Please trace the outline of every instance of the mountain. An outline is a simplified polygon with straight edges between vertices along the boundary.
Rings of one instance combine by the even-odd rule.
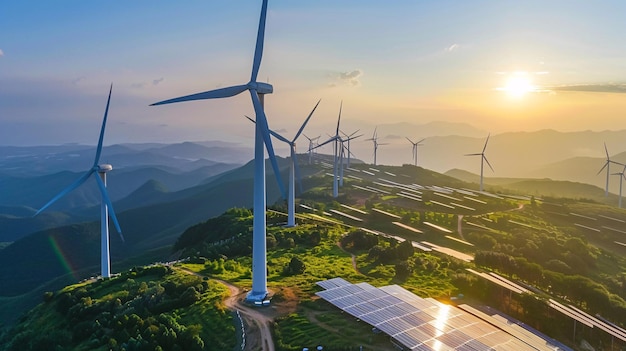
[[[126,241],[122,243],[115,231],[111,229],[111,261],[115,270],[139,264],[148,264],[156,257],[150,252],[157,252],[162,260],[169,252],[170,248],[182,231],[192,225],[218,215],[232,207],[252,208],[253,178],[253,162],[230,171],[208,183],[170,193],[163,184],[154,180],[148,181],[127,197],[113,203]],[[82,209],[77,213],[92,214],[88,222],[73,224],[60,220],[64,212],[48,211],[35,218],[18,218],[13,220],[29,223],[33,221],[48,223],[58,223],[63,226],[43,230],[20,238],[0,252],[0,282],[14,282],[10,284],[0,284],[0,296],[12,296],[22,294],[56,277],[71,273],[78,277],[86,277],[93,272],[97,272],[99,263],[99,204]],[[268,162],[267,204],[274,204],[280,197],[280,192],[271,172],[271,167]],[[287,161],[279,158],[283,179],[287,179]],[[12,241],[13,235],[3,231],[2,241]],[[40,265],[46,269],[35,270]],[[68,255],[66,263],[63,255]],[[33,254],[37,259],[31,260]]]

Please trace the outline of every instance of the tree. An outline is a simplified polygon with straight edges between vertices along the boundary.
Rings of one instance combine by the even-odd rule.
[[[290,260],[290,262],[285,268],[284,272],[288,275],[293,275],[300,274],[304,273],[304,272],[306,268],[305,263],[299,258],[295,256]]]

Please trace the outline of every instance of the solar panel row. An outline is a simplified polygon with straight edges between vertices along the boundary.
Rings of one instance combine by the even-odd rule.
[[[327,289],[316,294],[344,311],[384,332],[408,349],[415,350],[558,350],[555,346],[548,345],[546,341],[531,333],[527,334],[506,326],[502,321],[502,328],[495,327],[496,321],[486,322],[472,313],[439,302],[430,298],[421,298],[397,285],[376,288],[366,283],[361,283],[353,285],[342,279],[336,278],[330,281],[318,282],[319,286]]]

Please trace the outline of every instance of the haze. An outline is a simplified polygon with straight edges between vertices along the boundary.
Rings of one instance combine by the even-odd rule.
[[[308,128],[311,135],[331,133],[341,99],[344,103],[345,130],[360,128],[369,135],[377,124],[403,122],[419,125],[433,121],[462,122],[493,134],[509,131],[531,131],[549,128],[564,131],[625,129],[626,51],[622,43],[626,26],[623,22],[626,4],[618,1],[436,1],[319,1],[311,2],[272,0],[269,7],[264,56],[259,77],[274,84],[274,93],[265,99],[270,128],[294,132],[319,98],[323,100]],[[154,2],[100,2],[66,1],[59,3],[8,2],[0,12],[0,145],[39,145],[73,143],[95,144],[110,82],[114,84],[106,144],[134,142],[178,142],[188,140],[226,140],[252,146],[251,126],[242,115],[254,113],[246,97],[150,108],[149,104],[160,100],[248,81],[260,5],[258,1]],[[602,156],[602,145],[597,145],[598,156]],[[614,145],[612,152],[624,150]]]

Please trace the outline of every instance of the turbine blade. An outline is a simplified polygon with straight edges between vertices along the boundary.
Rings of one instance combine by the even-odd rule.
[[[250,82],[256,82],[263,54],[264,36],[266,22],[267,4],[268,0],[263,0],[260,17],[258,30],[255,50],[252,71]]]
[[[276,158],[272,144],[271,140],[269,127],[267,121],[264,111],[259,98],[256,91],[250,90],[251,95],[256,115],[257,124],[261,128],[261,132],[274,172],[281,193],[283,198],[286,199],[287,197],[282,180],[279,167]]]
[[[83,184],[94,171],[93,167],[72,183],[53,198],[36,212],[33,216],[35,216],[42,212],[54,203],[67,194],[75,189],[79,186]]]
[[[109,210],[108,213],[112,220],[119,235],[123,242],[125,242],[119,223],[117,218],[111,201],[109,197],[107,192],[106,187],[102,180],[98,174],[96,174],[96,180],[100,190],[102,198],[105,202]]]
[[[316,109],[321,101],[321,99],[320,99],[315,106],[306,119],[296,134],[292,141],[293,142],[297,141],[296,140],[300,135]]]
[[[151,104],[150,106],[154,106],[167,104],[174,103],[190,101],[206,99],[222,98],[234,96],[239,94],[248,89],[248,85],[238,85],[229,87],[217,89],[199,93],[166,100]]]
[[[490,137],[490,135],[489,133],[485,143],[482,153],[484,154],[485,151]]]
[[[492,171],[495,172],[493,168],[486,157],[483,155],[482,156],[483,158],[486,162]]]
[[[471,154],[466,154],[463,156],[481,156],[484,154],[480,153],[475,153]]]
[[[331,137],[331,138],[320,144],[316,145],[313,149],[318,148],[327,144],[335,140],[336,139],[335,137]]]
[[[420,140],[415,144],[420,145],[420,143],[424,141],[426,139],[424,138]]]
[[[606,156],[608,161],[610,157],[609,156],[608,150],[605,142],[604,145]]]
[[[336,132],[335,136],[338,136],[339,134],[340,118],[341,118],[342,106],[343,101],[342,100],[340,104],[340,108],[339,112],[337,125]]]
[[[275,137],[281,141],[282,141],[290,145],[294,144],[292,143],[294,142],[290,141],[281,135],[270,129],[269,132],[271,135]]]
[[[598,171],[597,175],[601,173],[603,170],[609,166],[609,161],[607,160],[604,164],[602,168]]]
[[[102,124],[98,143],[95,157],[93,166],[96,166],[98,164],[101,153],[102,146],[103,142],[104,132],[105,130],[108,113],[110,102],[112,90],[112,84],[111,84],[106,106]]]
[[[415,143],[410,139],[408,137],[404,137],[412,144],[414,145],[417,143]]]
[[[293,143],[276,132],[270,129],[269,128],[269,133],[273,136],[282,141],[290,145]],[[245,117],[253,123],[256,124],[256,121],[246,115],[244,115]]]

